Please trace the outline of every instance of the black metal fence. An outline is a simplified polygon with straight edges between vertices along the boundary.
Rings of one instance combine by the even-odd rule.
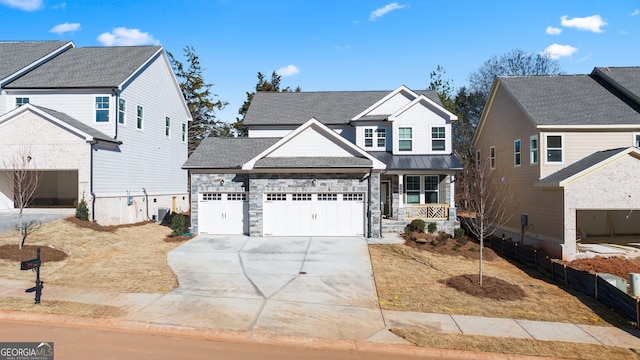
[[[552,280],[589,296],[610,307],[620,315],[636,323],[636,327],[640,328],[640,300],[619,289],[601,277],[591,273],[577,270],[555,261],[544,253],[529,246],[525,246],[507,239],[493,237],[489,240],[485,241],[485,245],[504,257],[511,259],[535,269],[548,278]]]

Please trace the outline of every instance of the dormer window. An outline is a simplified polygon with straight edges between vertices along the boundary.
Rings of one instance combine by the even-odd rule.
[[[366,128],[368,129],[364,129],[365,147],[372,147],[373,145],[373,129],[371,128]]]

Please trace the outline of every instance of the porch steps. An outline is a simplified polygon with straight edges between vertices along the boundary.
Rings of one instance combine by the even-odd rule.
[[[406,225],[410,222],[387,219],[383,219],[382,222],[382,233],[403,233],[405,230]]]

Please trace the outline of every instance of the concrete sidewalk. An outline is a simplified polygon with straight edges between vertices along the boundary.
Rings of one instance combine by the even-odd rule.
[[[162,326],[174,329],[199,329],[205,332],[227,331],[245,336],[292,336],[301,339],[324,339],[328,341],[350,341],[369,344],[412,345],[390,332],[392,328],[422,328],[430,332],[583,343],[640,349],[640,331],[633,329],[523,320],[382,310],[379,308],[366,240],[362,238],[284,238],[212,237],[199,236],[171,251],[167,259],[178,278],[180,285],[168,294],[94,292],[87,289],[68,288],[45,283],[41,301],[56,300],[121,307],[125,314],[117,322],[136,330],[142,326]],[[33,286],[32,282],[0,279],[0,296],[20,297],[31,303],[34,295],[23,291]],[[23,316],[17,313],[0,312],[0,316]],[[390,236],[389,243],[397,240]]]

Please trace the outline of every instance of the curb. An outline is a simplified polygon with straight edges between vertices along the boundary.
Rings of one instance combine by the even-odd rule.
[[[42,323],[52,325],[82,328],[90,328],[108,331],[142,332],[159,335],[172,336],[179,336],[212,341],[259,344],[269,346],[283,346],[317,350],[347,351],[358,353],[398,354],[463,360],[472,359],[482,360],[487,359],[521,360],[550,359],[545,357],[511,354],[479,352],[466,350],[457,350],[419,347],[412,345],[387,344],[362,341],[310,338],[287,335],[277,335],[272,333],[260,331],[245,332],[226,330],[204,329],[198,328],[146,323],[116,319],[88,318],[60,315],[19,312],[0,310],[0,320],[22,322]]]

